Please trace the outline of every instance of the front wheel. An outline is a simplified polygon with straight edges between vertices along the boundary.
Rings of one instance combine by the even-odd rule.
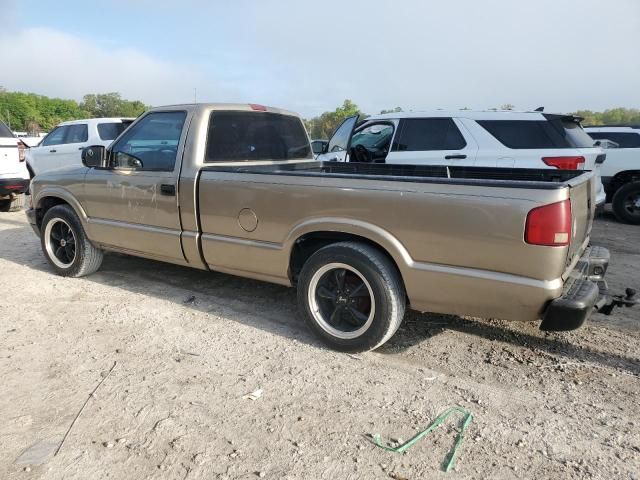
[[[406,297],[400,274],[389,258],[377,249],[368,245],[354,242],[341,242],[324,247],[313,254],[303,266],[298,283],[298,304],[308,326],[329,346],[339,351],[358,352],[376,349],[387,341],[398,329],[404,316],[406,305]]]
[[[613,212],[620,221],[636,225],[640,224],[640,181],[636,181],[624,185],[615,192],[612,201]]]
[[[62,276],[73,277],[79,277],[93,273],[100,267],[103,257],[103,252],[92,244],[88,239],[76,214],[69,205],[58,205],[45,212],[41,228],[41,245],[46,258],[57,273]]]

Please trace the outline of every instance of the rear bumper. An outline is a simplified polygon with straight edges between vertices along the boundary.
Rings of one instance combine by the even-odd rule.
[[[573,330],[581,327],[590,316],[600,296],[598,285],[590,280],[582,279],[574,282],[568,290],[564,291],[562,296],[552,301],[546,311],[540,327],[541,330],[552,331],[562,331]]]
[[[12,194],[21,194],[27,191],[29,183],[29,180],[21,178],[0,178],[0,197],[7,196]]]
[[[608,266],[610,257],[609,251],[602,247],[589,247],[585,252],[568,278],[561,296],[551,301],[544,314],[540,329],[550,331],[564,331],[576,329],[583,325],[595,310],[612,304],[613,297],[609,296],[607,285],[604,279]]]

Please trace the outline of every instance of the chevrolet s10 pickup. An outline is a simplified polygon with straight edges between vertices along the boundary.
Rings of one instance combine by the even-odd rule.
[[[83,167],[69,167],[36,175],[31,184],[31,204],[27,214],[54,272],[75,278],[97,271],[106,250],[207,270],[211,270],[297,287],[299,308],[310,328],[331,347],[345,351],[363,351],[378,348],[397,331],[407,308],[423,311],[526,321],[540,320],[542,330],[578,329],[594,310],[609,311],[615,305],[633,305],[633,290],[618,296],[607,295],[604,278],[610,258],[607,249],[589,245],[597,190],[593,172],[584,171],[316,162],[302,121],[295,113],[259,105],[193,104],[155,108],[142,115],[107,148],[98,145],[83,150]],[[343,138],[332,138],[327,150],[349,149]]]

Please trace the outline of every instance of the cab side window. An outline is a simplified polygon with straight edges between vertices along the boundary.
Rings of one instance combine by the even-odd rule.
[[[110,153],[110,162],[112,167],[116,168],[133,169],[147,171],[174,171],[178,147],[187,114],[183,111],[172,111],[170,112],[157,112],[148,114],[125,132],[113,146]]]

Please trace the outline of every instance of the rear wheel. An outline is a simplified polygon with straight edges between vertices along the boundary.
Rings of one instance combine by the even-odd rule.
[[[72,208],[67,205],[58,205],[47,211],[43,219],[41,230],[41,242],[43,251],[49,262],[56,272],[62,276],[79,277],[93,273],[100,267],[103,257],[103,251],[97,248],[89,241],[79,220]]]
[[[616,191],[613,197],[612,204],[613,211],[619,221],[632,224],[640,224],[640,181],[627,183]]]
[[[404,316],[406,305],[404,287],[394,264],[379,250],[368,245],[352,242],[344,242],[330,245],[319,250],[310,257],[304,265],[298,282],[298,303],[308,325],[326,344],[337,350],[355,352],[372,350],[382,345],[396,332]]]

